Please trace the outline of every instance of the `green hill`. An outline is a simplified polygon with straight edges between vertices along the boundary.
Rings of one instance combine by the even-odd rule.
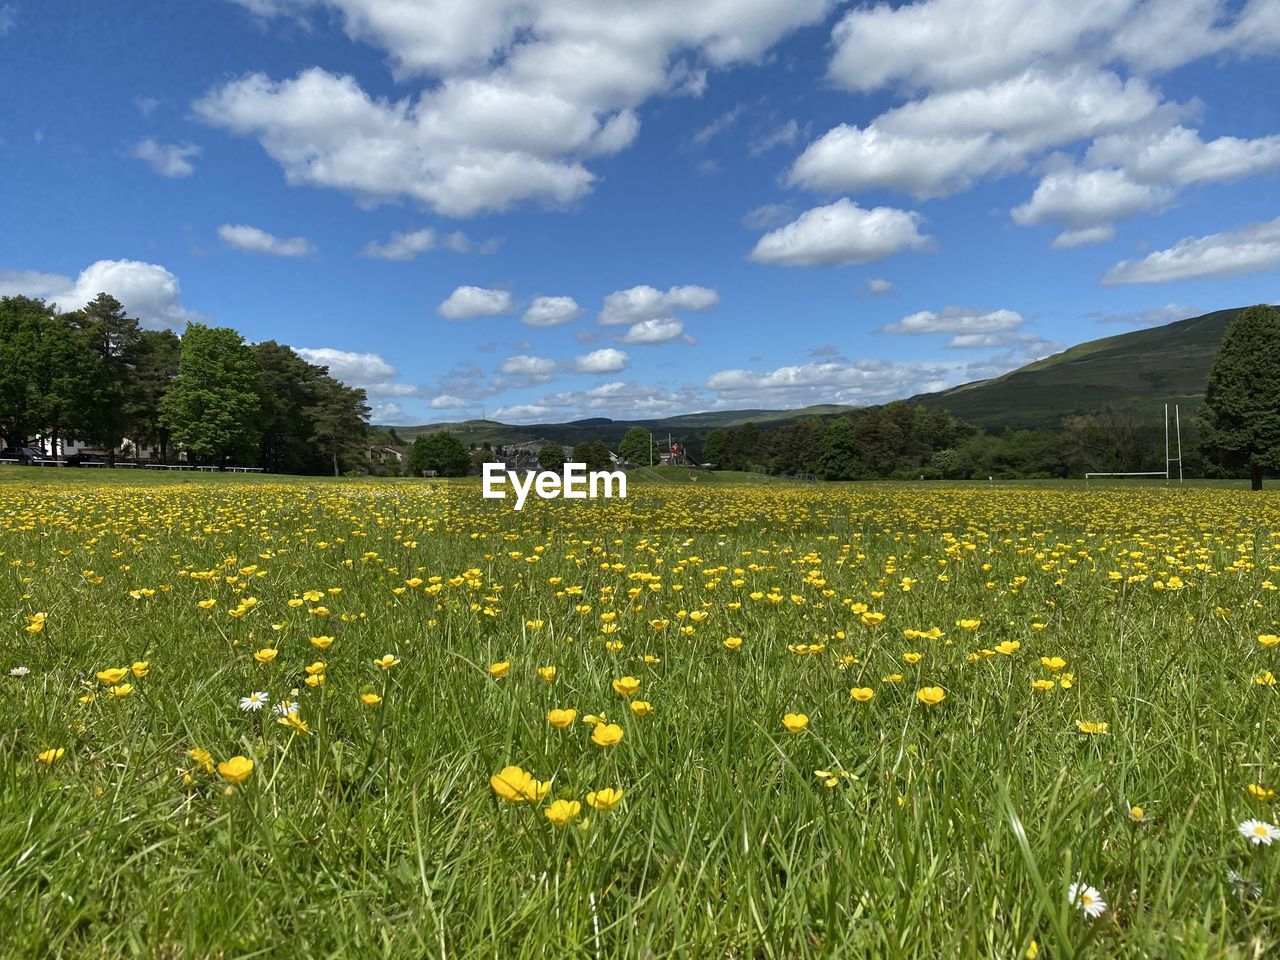
[[[478,420],[395,427],[397,435],[408,442],[418,435],[447,430],[467,444],[488,442],[493,445],[539,440],[547,440],[569,445],[600,439],[612,447],[616,446],[628,429],[639,425],[665,440],[669,434],[675,443],[700,442],[710,430],[753,422],[760,426],[772,428],[815,416],[833,416],[854,408],[840,405],[820,405],[792,410],[756,409],[700,412],[656,419],[620,420],[593,418],[565,423],[514,425],[488,420]]]
[[[1008,427],[1055,427],[1066,416],[1112,407],[1140,407],[1154,415],[1165,402],[1180,404],[1184,422],[1198,410],[1211,364],[1228,325],[1243,308],[1231,308],[1171,323],[1086,342],[1003,375],[937,392],[910,397],[908,402],[946,409],[957,417],[992,431]],[[854,408],[831,404],[788,410],[753,409],[694,413],[658,419],[618,420],[595,418],[565,423],[510,425],[485,419],[394,428],[407,441],[422,433],[448,430],[467,443],[505,444],[533,440],[549,440],[569,445],[599,439],[615,447],[629,428],[638,425],[677,442],[700,442],[711,429],[741,425],[749,421],[766,428],[783,426],[808,417],[831,417]]]
[[[910,398],[910,402],[947,409],[955,416],[985,428],[1056,426],[1063,417],[1108,407],[1141,406],[1155,411],[1166,402],[1180,404],[1184,420],[1198,410],[1211,364],[1227,327],[1242,308],[1234,308],[1080,344],[1067,350],[995,378]]]

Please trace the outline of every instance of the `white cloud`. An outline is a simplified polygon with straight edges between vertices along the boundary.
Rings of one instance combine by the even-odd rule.
[[[790,204],[780,203],[763,204],[751,210],[742,216],[740,221],[743,226],[752,230],[767,230],[784,224],[795,218],[797,212]]]
[[[752,142],[749,152],[752,156],[756,156],[780,146],[788,146],[794,143],[800,135],[800,126],[794,118],[785,123],[764,133]]]
[[[823,192],[853,191],[887,187],[921,197],[940,196],[969,188],[976,179],[1023,170],[1031,157],[1049,147],[1129,126],[1155,114],[1160,104],[1159,96],[1140,79],[1122,80],[1113,73],[1077,68],[1051,73],[1038,68],[976,88],[947,91],[889,110],[863,128],[842,123],[811,143],[793,165],[787,176],[788,183]]]
[[[573,298],[566,296],[542,296],[535,298],[521,319],[525,324],[537,327],[545,327],[558,325],[570,322],[577,318],[583,311]]]
[[[656,94],[695,95],[705,86],[706,71],[759,59],[781,36],[824,17],[833,0],[800,0],[744,6],[737,0],[703,0],[692,9],[679,0],[663,0],[622,6],[586,0],[437,0],[428,4],[374,0],[240,0],[260,13],[301,15],[316,7],[336,10],[349,37],[385,50],[400,80],[425,73],[434,80],[417,95],[394,101],[372,97],[353,79],[313,68],[283,82],[255,73],[212,90],[195,105],[196,116],[208,123],[257,138],[292,183],[336,187],[373,203],[409,196],[451,217],[507,209],[526,200],[562,207],[587,194],[596,178],[585,164],[593,157],[625,149],[639,132],[636,108]]]
[[[621,342],[633,344],[656,344],[665,343],[680,338],[684,332],[684,327],[681,320],[674,318],[655,318],[634,323],[625,335],[621,338]]]
[[[367,387],[371,385],[386,384],[396,376],[395,368],[379,354],[350,352],[327,347],[317,348],[295,348],[295,352],[309,363],[325,366],[334,378],[348,384]]]
[[[503,315],[511,313],[513,309],[512,297],[509,291],[468,286],[459,286],[437,307],[437,313],[443,317],[454,320]]]
[[[17,22],[16,9],[12,4],[6,3],[0,6],[0,38],[11,32],[15,27]]]
[[[602,348],[576,358],[575,366],[576,372],[596,374],[617,372],[626,368],[629,361],[628,355],[624,352],[613,348]]]
[[[1118,133],[1098,138],[1089,149],[1085,160],[1092,166],[1123,166],[1132,177],[1145,183],[1169,183],[1181,186],[1216,181],[1226,181],[1280,171],[1280,134],[1248,140],[1226,135],[1205,143],[1197,131],[1177,125],[1153,131]]]
[[[896,323],[883,327],[882,332],[912,335],[943,333],[958,333],[965,334],[1003,332],[1015,330],[1024,323],[1024,317],[1018,312],[1005,309],[993,311],[986,311],[970,308],[951,306],[939,312],[925,311],[915,312]]]
[[[1052,221],[1060,222],[1077,229],[1104,224],[1142,212],[1155,210],[1170,202],[1171,194],[1166,188],[1135,182],[1121,169],[1082,170],[1074,167],[1045,176],[1040,182],[1030,200],[1011,210],[1012,220],[1021,225],[1034,225]]]
[[[1280,269],[1280,218],[1266,222],[1250,224],[1207,236],[1184,238],[1168,249],[1157,251],[1140,260],[1124,260],[1112,267],[1102,278],[1103,285],[1162,283],[1191,279],[1219,278]]]
[[[836,49],[828,69],[833,80],[848,89],[870,91],[896,82],[915,87],[950,88],[982,84],[1037,64],[1067,61],[1120,62],[1145,72],[1168,70],[1218,51],[1238,50],[1245,55],[1274,51],[1280,43],[1274,0],[1250,0],[1241,7],[1222,0],[1079,0],[1067,4],[1058,0],[921,0],[898,6],[862,6],[845,15],[832,32]]]
[[[1163,306],[1129,313],[1105,315],[1098,318],[1098,322],[1106,324],[1114,324],[1137,328],[1141,328],[1164,325],[1196,315],[1198,307],[1170,303]]]
[[[194,171],[194,166],[190,161],[201,153],[201,147],[189,144],[165,144],[150,138],[146,138],[133,145],[130,151],[130,155],[149,164],[155,172],[165,177],[178,178],[190,176]],[[152,104],[153,110],[155,101],[147,101]]]
[[[492,419],[507,422],[545,422],[552,412],[552,408],[537,404],[519,404],[497,408],[492,415]]]
[[[102,292],[109,293],[122,303],[128,313],[136,317],[148,328],[182,327],[186,322],[204,320],[201,315],[182,306],[179,280],[161,265],[129,260],[99,260],[85,268],[76,278],[26,271],[0,271],[0,295],[23,295],[47,299],[63,309],[79,309]]]
[[[448,394],[441,394],[432,398],[429,406],[433,409],[463,409],[476,405],[464,398]]]
[[[886,4],[855,9],[842,18],[832,33],[836,49],[828,69],[832,79],[848,89],[870,91],[899,80],[913,86],[953,87],[986,83],[1067,51],[1095,31],[1113,28],[1128,11],[1132,0],[1081,0],[1065,4],[1057,0],[923,0],[894,8]]]
[[[495,241],[488,241],[477,248],[467,236],[459,231],[442,235],[430,227],[410,232],[394,232],[385,243],[369,242],[362,251],[362,257],[402,262],[412,261],[422,253],[441,248],[457,253],[467,253],[477,249],[483,253],[491,252]]]
[[[682,310],[695,311],[705,310],[717,305],[720,299],[717,291],[711,288],[693,285],[673,286],[664,292],[647,285],[641,285],[614,292],[606,297],[598,317],[600,325],[634,324],[646,320],[670,318],[675,311]]]
[[[553,375],[557,368],[557,363],[552,359],[526,355],[520,355],[507,358],[500,367],[501,372],[508,375],[522,377],[540,381],[548,380]]]
[[[401,425],[411,423],[412,419],[397,402],[390,401],[373,401],[370,405],[371,409],[370,418],[371,423],[387,425]]]
[[[930,238],[919,232],[920,214],[887,207],[864,209],[845,197],[830,205],[809,210],[794,221],[761,237],[749,257],[756,262],[792,266],[809,266],[867,262],[880,259],[908,249],[923,250],[930,247]]]
[[[890,293],[893,289],[893,285],[890,281],[880,278],[872,278],[867,281],[868,291],[873,295],[882,295]]]
[[[315,246],[308,240],[302,237],[280,238],[254,226],[224,224],[218,228],[218,235],[223,242],[236,249],[246,252],[285,257],[304,257],[317,253]]]
[[[1110,241],[1114,236],[1114,228],[1110,224],[1101,226],[1089,227],[1064,231],[1056,236],[1050,245],[1053,250],[1069,249],[1082,246],[1102,243]]]

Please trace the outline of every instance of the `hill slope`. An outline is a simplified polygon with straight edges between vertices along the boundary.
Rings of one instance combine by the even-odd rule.
[[[1143,406],[1155,411],[1166,402],[1181,404],[1183,418],[1192,415],[1200,403],[1210,367],[1228,325],[1243,308],[1234,308],[1081,344],[996,378],[910,398],[910,402],[947,409],[955,416],[986,428],[1056,426],[1063,417],[1111,406]]]
[[[1012,427],[1056,427],[1064,417],[1114,406],[1140,406],[1154,417],[1165,402],[1180,404],[1184,421],[1198,409],[1211,364],[1228,326],[1242,308],[1231,308],[1171,323],[1083,343],[998,377],[912,397],[908,402],[950,410],[953,415],[990,430]],[[853,408],[839,405],[823,405],[791,410],[741,410],[694,413],[659,419],[629,420],[591,419],[565,423],[510,425],[484,419],[395,428],[407,441],[420,434],[448,430],[467,443],[503,444],[531,440],[551,440],[565,444],[601,439],[614,447],[630,427],[641,426],[664,438],[669,434],[675,442],[698,442],[713,428],[736,426],[751,421],[765,428],[782,426],[812,416],[834,416]]]

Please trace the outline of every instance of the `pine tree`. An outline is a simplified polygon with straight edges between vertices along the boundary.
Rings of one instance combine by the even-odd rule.
[[[1248,469],[1253,490],[1261,490],[1263,474],[1280,468],[1280,313],[1265,304],[1244,309],[1230,325],[1210,371],[1204,401],[1199,414],[1202,452],[1207,460],[1227,470]]]

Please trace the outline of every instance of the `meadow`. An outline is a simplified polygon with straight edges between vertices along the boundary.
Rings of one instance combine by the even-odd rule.
[[[531,501],[521,513],[481,497],[478,482],[126,476],[11,468],[0,472],[0,562],[4,563],[0,777],[0,918],[6,956],[779,957],[1261,957],[1280,951],[1277,692],[1280,669],[1280,499],[1223,487],[913,484],[632,483],[626,501]]]

